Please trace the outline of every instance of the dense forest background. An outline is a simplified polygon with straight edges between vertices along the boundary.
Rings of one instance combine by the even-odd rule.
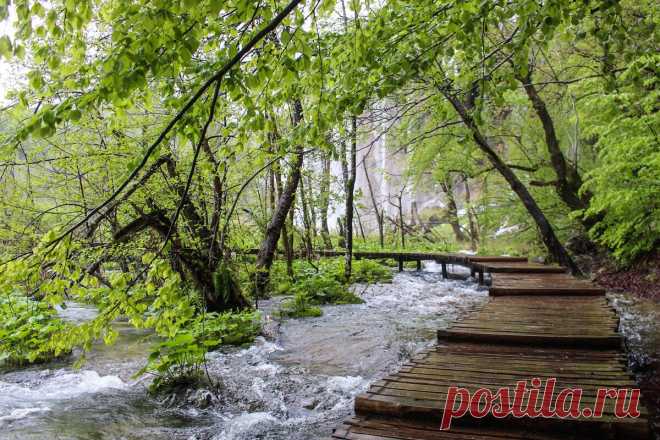
[[[111,323],[122,316],[135,326],[151,328],[167,341],[155,346],[145,370],[168,374],[197,371],[206,351],[224,343],[245,341],[259,331],[254,306],[259,299],[277,293],[294,294],[281,314],[303,316],[319,314],[318,304],[360,301],[346,287],[351,282],[387,278],[389,273],[373,262],[352,262],[352,250],[400,249],[528,255],[567,266],[574,274],[588,274],[598,263],[624,269],[654,258],[660,238],[660,191],[658,5],[657,1],[396,1],[157,0],[3,1],[0,6],[5,33],[0,39],[6,94],[0,119],[0,359],[14,363],[32,362],[66,354],[75,348],[89,349],[99,337],[111,344],[117,335]],[[93,303],[101,312],[94,320],[74,326],[61,322],[54,310],[69,301]],[[346,258],[317,261],[316,249],[342,249]]]

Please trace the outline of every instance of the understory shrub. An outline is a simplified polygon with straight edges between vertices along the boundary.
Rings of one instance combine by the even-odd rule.
[[[383,283],[392,282],[393,274],[390,269],[375,261],[364,259],[366,260],[359,260],[353,261],[352,270],[351,281],[358,283]]]
[[[291,298],[284,301],[279,311],[281,317],[295,318],[312,317],[318,317],[322,315],[322,310],[317,306],[313,305],[308,295],[302,292],[298,292]]]
[[[0,296],[0,366],[4,364],[17,365],[47,361],[63,354],[63,350],[51,344],[51,336],[66,329],[67,325],[62,319],[58,317],[56,311],[49,304],[13,294]]]
[[[155,345],[148,358],[147,364],[135,375],[151,374],[155,376],[150,388],[151,393],[164,392],[199,382],[202,378],[202,368],[204,364],[206,353],[223,345],[239,345],[252,342],[258,334],[261,328],[259,312],[253,311],[236,313],[209,313],[199,316],[188,326],[179,330],[175,336]]]
[[[592,116],[585,134],[597,139],[596,144],[600,165],[587,173],[582,193],[593,193],[588,210],[580,215],[597,219],[595,226],[589,231],[591,238],[610,249],[619,263],[626,265],[656,249],[660,243],[660,149],[658,145],[658,133],[660,129],[660,113],[657,108],[660,97],[660,55],[656,53],[642,55],[630,63],[618,79],[620,83],[616,90],[606,94],[597,94],[582,103]]]
[[[280,312],[281,316],[290,317],[300,317],[321,316],[321,310],[316,306],[327,304],[357,304],[363,302],[360,298],[350,291],[349,287],[350,283],[346,283],[344,279],[344,263],[342,258],[320,260],[317,267],[307,263],[299,263],[293,268],[297,269],[295,281],[287,280],[278,284],[281,293],[293,294],[293,298],[288,299],[283,302]],[[367,260],[354,260],[351,282],[367,283],[386,282],[392,282],[392,271],[376,262]],[[282,288],[286,284],[286,291]]]

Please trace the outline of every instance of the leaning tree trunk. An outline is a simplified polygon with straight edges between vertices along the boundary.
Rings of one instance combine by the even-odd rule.
[[[286,184],[281,193],[276,208],[268,225],[265,236],[261,244],[257,255],[255,281],[255,292],[258,297],[263,297],[265,293],[269,281],[270,269],[272,265],[275,249],[283,227],[285,223],[290,209],[294,201],[301,175],[304,153],[303,147],[298,145],[292,162],[291,169]],[[297,99],[294,103],[293,121],[295,126],[299,126],[302,122],[302,103]]]
[[[556,261],[570,269],[572,273],[577,275],[581,273],[571,257],[556,236],[551,225],[528,190],[511,169],[490,146],[464,104],[446,90],[441,90],[446,99],[450,102],[461,118],[466,127],[471,131],[474,141],[486,156],[493,166],[504,178],[509,184],[511,188],[517,195],[536,224],[542,237],[544,243],[550,254]]]
[[[356,164],[357,142],[357,125],[356,116],[351,116],[351,134],[350,153],[348,167],[348,175],[346,181],[345,227],[345,240],[346,246],[344,276],[347,281],[351,279],[352,265],[353,237],[354,192],[356,176]]]
[[[360,234],[361,236],[363,241],[366,241],[366,237],[360,214],[358,208],[354,204],[354,211],[357,221],[358,227],[359,225]]]
[[[368,189],[370,197],[374,210],[374,214],[376,218],[379,236],[380,247],[384,249],[384,213],[382,208],[379,209],[379,207],[376,201],[372,184],[370,178],[366,162],[367,156],[366,154],[363,158],[362,162]]]
[[[214,268],[209,265],[209,260],[205,254],[191,249],[184,249],[176,226],[172,226],[170,218],[166,214],[164,210],[156,209],[149,213],[143,214],[113,233],[113,240],[117,243],[128,241],[135,235],[146,229],[150,229],[156,232],[163,238],[167,237],[171,238],[171,248],[168,254],[173,268],[180,274],[182,279],[188,280],[202,294],[206,310],[210,312],[221,312],[249,308],[250,304],[242,294],[237,285],[233,284],[231,277],[223,277],[224,283],[220,286],[216,281]]]
[[[530,73],[525,77],[518,78],[522,84],[535,112],[543,127],[546,145],[550,158],[551,163],[556,175],[556,181],[552,183],[558,196],[567,206],[573,210],[581,210],[587,208],[590,196],[587,192],[582,198],[578,193],[582,183],[581,178],[575,166],[568,164],[560,147],[559,140],[555,129],[554,122],[549,112],[545,103],[538,93],[537,88],[532,84],[531,69]]]
[[[283,192],[283,188],[281,171],[280,160],[276,159],[271,166],[271,172],[274,181],[272,194],[271,195],[271,212],[275,213],[277,207],[277,203],[275,199],[280,197]],[[288,238],[288,226],[286,220],[282,226],[281,237],[281,241],[283,245],[286,264],[287,275],[292,280],[294,276],[293,267],[293,251]],[[273,147],[279,137],[275,127],[269,136]]]

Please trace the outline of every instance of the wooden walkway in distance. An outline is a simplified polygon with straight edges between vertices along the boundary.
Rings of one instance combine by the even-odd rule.
[[[502,267],[505,272],[507,266],[515,265],[518,269],[522,267],[540,268],[544,271],[548,270],[552,272],[563,272],[564,268],[551,267],[532,263],[527,263],[528,259],[524,257],[496,256],[477,256],[461,253],[424,252],[390,251],[353,251],[352,255],[356,259],[392,259],[398,262],[399,272],[404,270],[404,262],[417,261],[417,270],[421,269],[421,261],[434,261],[442,266],[442,276],[447,279],[447,264],[459,265],[471,268],[473,277],[477,272],[482,283],[485,272],[495,272],[497,267]],[[314,255],[320,257],[337,257],[346,255],[344,250],[332,250],[318,249],[313,251]],[[259,250],[255,248],[240,252],[250,255],[256,255]],[[305,255],[298,252],[293,257],[299,258]]]
[[[477,440],[530,439],[535,440],[568,439],[649,439],[650,435],[647,410],[640,405],[640,418],[617,418],[614,413],[614,400],[607,400],[602,417],[594,418],[585,413],[577,418],[486,417],[474,419],[469,415],[453,419],[451,431],[440,431],[440,425],[449,386],[465,387],[472,393],[483,386],[495,392],[503,387],[515,388],[517,381],[525,380],[532,389],[532,378],[557,379],[555,395],[565,388],[583,389],[582,408],[593,407],[598,388],[637,388],[628,368],[618,328],[619,318],[604,296],[605,290],[569,275],[561,268],[496,257],[467,257],[463,262],[483,279],[483,273],[490,273],[492,281],[487,302],[469,316],[438,332],[438,344],[414,357],[397,372],[373,383],[366,392],[357,396],[355,402],[355,415],[335,429],[331,438],[349,440]]]

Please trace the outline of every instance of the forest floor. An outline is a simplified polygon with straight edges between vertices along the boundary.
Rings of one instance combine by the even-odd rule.
[[[649,299],[660,302],[660,251],[656,251],[638,261],[629,268],[623,269],[618,268],[610,263],[604,263],[598,270],[594,271],[595,276],[594,279],[598,284],[610,290],[618,292],[626,292],[642,298]]]

